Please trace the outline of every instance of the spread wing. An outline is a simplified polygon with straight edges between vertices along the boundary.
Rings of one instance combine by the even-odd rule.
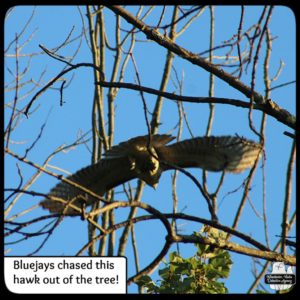
[[[160,166],[159,162],[148,153],[148,135],[134,138],[113,147],[106,154],[105,158],[98,163],[82,169],[69,177],[68,179],[93,192],[101,196],[108,190],[137,177],[152,185],[158,182],[161,172],[172,168],[171,164],[182,168],[195,167],[199,167],[209,171],[224,171],[238,173],[252,166],[259,155],[261,151],[261,146],[255,142],[238,137],[227,136],[219,137],[204,137],[191,139],[183,141],[167,146],[165,145],[175,138],[169,135],[153,135],[151,138],[151,147],[158,156],[159,161],[169,163],[170,166],[166,165]],[[58,198],[62,199],[65,203],[49,199],[44,200],[39,204],[52,212],[72,214],[77,213],[70,207],[66,209],[66,203],[72,200],[72,204],[79,207],[83,200],[88,205],[96,200],[78,188],[71,185],[65,182],[60,182],[50,191],[49,195]]]
[[[234,173],[238,173],[248,168],[252,167],[254,163],[261,151],[261,146],[255,142],[236,136],[223,136],[217,137],[212,136],[208,137],[204,137],[189,139],[158,149],[158,154],[161,160],[178,166],[182,168],[197,167],[210,171],[225,171]],[[166,167],[166,169],[171,169],[171,167]]]
[[[68,177],[68,179],[101,196],[108,190],[112,188],[136,177],[136,174],[132,168],[130,160],[126,157],[109,160],[104,159],[97,163],[98,164],[91,165],[80,170]],[[69,201],[73,200],[71,204],[81,207],[80,202],[81,204],[85,197],[87,206],[96,200],[92,196],[88,195],[83,191],[65,182],[60,182],[49,192],[49,196],[53,196],[59,198]],[[44,208],[49,210],[54,213],[59,213],[63,212],[66,205],[61,202],[49,199],[45,199],[39,204]],[[73,214],[76,212],[69,207],[64,213]]]

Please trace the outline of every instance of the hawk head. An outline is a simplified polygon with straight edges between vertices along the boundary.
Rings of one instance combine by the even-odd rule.
[[[134,170],[138,178],[142,180],[152,187],[156,188],[160,178],[162,171],[158,160],[157,159],[157,153],[153,147],[148,148],[146,147],[138,147],[129,157],[131,165],[131,170]]]

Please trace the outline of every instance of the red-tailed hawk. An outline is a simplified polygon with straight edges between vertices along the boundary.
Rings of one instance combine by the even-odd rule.
[[[110,189],[135,178],[139,178],[154,188],[159,180],[162,172],[172,169],[176,166],[182,168],[201,168],[208,171],[222,171],[235,173],[239,173],[253,165],[261,151],[261,146],[254,142],[237,136],[203,137],[189,139],[169,145],[166,145],[174,139],[172,135],[151,135],[151,142],[148,148],[149,135],[136,137],[111,148],[99,162],[84,168],[69,176],[68,179],[101,196]],[[66,208],[66,204],[71,200],[73,205],[80,207],[84,197],[87,205],[91,204],[95,199],[79,189],[65,182],[61,182],[50,191],[49,196],[56,197],[67,201],[64,203],[49,199],[44,200],[39,204],[53,213],[79,214],[69,207]]]

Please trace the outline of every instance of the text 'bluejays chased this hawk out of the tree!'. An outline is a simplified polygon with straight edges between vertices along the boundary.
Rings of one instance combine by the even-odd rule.
[[[201,168],[208,171],[223,171],[227,172],[238,173],[253,166],[262,149],[261,145],[249,140],[237,136],[203,137],[189,139],[169,145],[166,145],[176,137],[169,135],[164,134],[160,135],[152,135],[150,140],[148,135],[136,137],[113,147],[105,153],[105,157],[97,163],[84,168],[67,178],[71,181],[87,189],[100,196],[102,196],[110,189],[126,182],[132,179],[139,178],[152,187],[156,186],[162,173],[167,170],[179,168]],[[82,207],[83,200],[87,206],[97,200],[78,188],[65,182],[60,182],[48,194],[49,198],[43,200],[40,204],[43,208],[48,209],[51,213],[79,214],[77,210],[72,209],[70,204],[77,206],[78,208]]]

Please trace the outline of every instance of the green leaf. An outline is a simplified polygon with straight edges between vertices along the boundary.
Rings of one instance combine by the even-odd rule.
[[[269,294],[269,293],[263,290],[258,290],[257,288],[256,293],[259,294]]]
[[[166,280],[167,279],[170,277],[170,271],[168,267],[165,268],[158,271],[158,272],[161,277],[162,278]]]
[[[149,284],[151,282],[153,282],[151,278],[151,277],[148,276],[148,275],[144,275],[140,277],[136,282],[139,286],[141,286]]]

